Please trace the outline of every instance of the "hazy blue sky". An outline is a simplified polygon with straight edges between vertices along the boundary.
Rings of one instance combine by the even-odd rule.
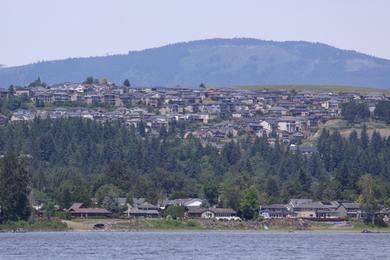
[[[352,49],[373,55],[390,59],[390,0],[384,0],[203,0],[0,0],[0,64],[17,65],[43,60],[48,60],[71,57],[104,55],[108,54],[125,53],[130,50],[136,50],[158,46],[176,42],[218,37],[230,38],[235,37],[249,37],[272,40],[302,40],[326,43],[344,49]]]

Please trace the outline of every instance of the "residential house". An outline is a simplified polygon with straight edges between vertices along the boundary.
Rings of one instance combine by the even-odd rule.
[[[52,102],[68,102],[70,99],[69,95],[65,92],[55,92],[54,94],[53,92],[52,98]]]
[[[84,218],[93,217],[110,217],[112,213],[106,209],[102,208],[89,208],[85,207],[83,203],[74,203],[68,210],[68,211],[72,216]]]
[[[264,217],[265,219],[274,218],[285,218],[289,216],[289,210],[287,206],[283,204],[273,204],[269,205],[261,205],[260,208],[260,216]]]
[[[0,98],[7,97],[8,97],[8,92],[9,94],[8,90],[4,89],[0,89]]]
[[[310,199],[294,199],[289,201],[291,202],[288,204],[289,210],[292,214],[291,215],[298,218],[318,220],[339,220],[347,218],[347,212],[343,205],[335,201],[323,202],[325,201],[314,201]]]
[[[25,88],[19,87],[15,89],[15,96],[21,96],[23,95],[30,96],[30,90],[29,88]]]
[[[160,218],[159,207],[148,202],[147,202],[145,198],[133,198],[132,203],[133,204],[127,204],[128,208],[125,212],[128,218],[133,217],[154,218]]]
[[[283,107],[282,107],[274,106],[276,107],[271,107],[269,110],[269,114],[275,116],[285,116],[289,114],[289,110]]]
[[[186,217],[191,218],[213,219],[220,220],[236,220],[238,219],[237,214],[237,212],[230,208],[213,208],[193,207],[189,207],[187,211],[186,212]]]
[[[43,92],[37,92],[36,94],[35,92],[34,98],[36,103],[51,103],[52,101],[52,95],[51,93]]]
[[[342,203],[347,212],[347,216],[348,218],[359,219],[362,217],[362,212],[363,214],[361,207],[359,203],[345,202]]]

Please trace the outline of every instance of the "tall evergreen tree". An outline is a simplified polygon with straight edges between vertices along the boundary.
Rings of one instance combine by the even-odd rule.
[[[30,193],[30,175],[27,169],[27,165],[26,158],[22,156],[17,156],[14,154],[8,154],[0,159],[0,205],[1,209],[0,214],[0,221],[15,220],[27,220],[31,212],[28,197]]]

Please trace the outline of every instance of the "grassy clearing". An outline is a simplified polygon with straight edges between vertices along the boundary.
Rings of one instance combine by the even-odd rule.
[[[0,231],[6,231],[4,232],[12,231],[16,231],[20,230],[25,231],[63,231],[68,230],[68,226],[60,221],[54,220],[50,221],[44,220],[40,220],[42,221],[38,221],[31,223],[32,222],[22,221],[10,221],[4,224],[0,225]]]
[[[155,219],[145,219],[145,223],[146,223],[148,228],[151,229],[162,229],[166,230],[183,229],[195,229],[193,230],[201,229],[201,227],[200,223],[196,220],[191,219],[189,220],[175,220]]]
[[[88,219],[80,221],[64,221],[65,223],[57,221],[44,221],[31,224],[25,221],[9,222],[5,225],[0,225],[0,231],[13,231],[17,230],[34,231],[62,231],[66,230],[85,231],[94,231],[94,225],[98,223],[103,223],[106,227],[105,231],[155,231],[159,230],[164,231],[177,231],[184,230],[188,231],[209,230],[223,230],[227,231],[240,230],[266,232],[288,232],[297,231],[330,232],[360,232],[363,230],[368,230],[374,232],[390,233],[390,227],[385,228],[367,225],[361,222],[355,221],[344,222],[340,224],[325,222],[308,221],[305,229],[295,223],[290,224],[267,223],[269,230],[264,229],[263,224],[253,225],[249,222],[238,222],[214,221],[204,223],[200,220],[195,219],[181,220],[153,219]]]
[[[304,145],[314,145],[319,137],[323,129],[328,129],[326,130],[333,131],[338,130],[342,136],[347,137],[355,130],[359,135],[364,125],[368,126],[367,127],[367,134],[372,135],[374,131],[379,132],[381,136],[386,137],[390,136],[390,125],[388,125],[383,122],[372,120],[359,124],[355,124],[351,125],[346,120],[338,119],[333,119],[335,120],[330,120],[321,126],[319,128],[316,133],[304,141]]]
[[[313,222],[315,221],[311,222],[310,223],[309,231],[336,232],[361,232],[364,230],[368,230],[372,232],[377,232],[386,233],[390,232],[390,227],[381,227],[369,225],[367,225],[361,222],[354,221],[350,221],[346,223],[339,224],[326,222]]]

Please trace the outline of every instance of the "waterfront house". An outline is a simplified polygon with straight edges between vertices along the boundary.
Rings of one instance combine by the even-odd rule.
[[[341,220],[347,218],[347,211],[343,205],[336,201],[314,201],[310,199],[292,199],[288,205],[290,211],[292,216],[298,218],[316,220],[329,220],[327,221],[336,220]]]
[[[362,216],[362,211],[361,207],[359,203],[343,202],[342,204],[346,210],[347,214],[347,217],[355,219],[360,219]]]
[[[145,210],[137,208],[128,208],[125,212],[125,213],[129,218],[134,217],[139,218],[137,217],[148,218],[157,218],[161,217],[159,211],[155,210]]]
[[[131,205],[127,204],[128,208],[125,212],[128,218],[133,217],[154,218],[160,218],[159,207],[148,202],[147,202],[145,198],[133,198],[132,203]]]
[[[311,199],[291,199],[288,204],[281,204],[261,205],[260,208],[259,215],[265,218],[298,218],[321,221],[334,221],[343,220],[349,217],[355,216],[357,219],[360,215],[360,211],[357,211],[359,205],[356,203],[340,203],[336,201],[314,201]]]
[[[285,218],[289,216],[289,210],[287,206],[283,204],[273,204],[269,205],[261,205],[260,208],[260,216],[264,217],[265,219],[274,218]]]
[[[186,212],[186,217],[191,218],[213,219],[220,220],[234,220],[238,219],[237,214],[237,212],[230,208],[213,208],[193,207],[189,207]]]
[[[132,206],[135,208],[137,208],[143,210],[159,210],[159,207],[148,202],[147,202],[145,198],[133,198],[132,202]]]
[[[68,211],[72,216],[77,217],[85,218],[92,217],[110,217],[112,213],[106,209],[102,208],[89,208],[85,207],[83,203],[74,203],[68,210]]]

